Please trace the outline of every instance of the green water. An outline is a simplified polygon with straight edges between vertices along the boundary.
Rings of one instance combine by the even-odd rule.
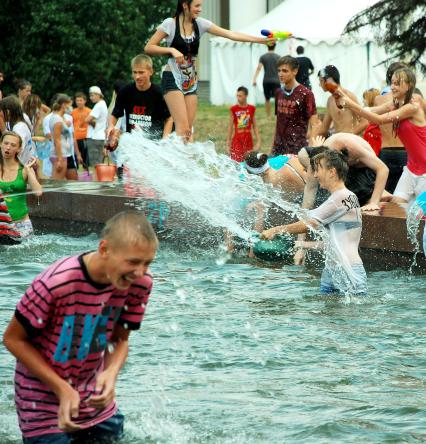
[[[118,400],[127,418],[125,443],[245,443],[426,443],[425,278],[400,271],[369,274],[370,297],[363,299],[349,300],[316,296],[320,278],[298,267],[268,268],[254,264],[227,264],[215,253],[178,253],[164,246],[153,266],[155,286],[142,329],[131,336],[131,352],[118,384]],[[0,249],[0,324],[2,333],[12,314],[16,303],[34,276],[59,257],[95,248],[97,239],[93,236],[80,239],[47,235],[37,237],[25,245]],[[13,382],[14,358],[0,347],[0,444],[21,443],[14,405]]]

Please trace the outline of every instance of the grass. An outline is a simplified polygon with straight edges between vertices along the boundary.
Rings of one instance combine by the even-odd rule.
[[[214,142],[216,146],[216,150],[220,153],[226,152],[226,139],[229,117],[229,110],[230,106],[226,105],[222,106],[216,106],[212,105],[207,102],[200,102],[198,105],[196,121],[194,126],[195,130],[195,139],[201,141],[210,140]],[[259,129],[261,140],[261,151],[265,152],[269,152],[272,145],[275,128],[275,117],[273,114],[273,102],[272,104],[272,114],[270,118],[267,118],[264,105],[260,105],[256,106],[256,118]],[[322,114],[326,111],[319,107],[318,114]]]
[[[226,138],[230,111],[229,110],[230,106],[215,106],[205,102],[200,102],[198,106],[197,115],[195,125],[195,139],[201,141],[210,140],[214,142],[216,146],[216,150],[220,153],[226,152]],[[256,107],[256,118],[262,143],[262,151],[267,152],[270,150],[275,129],[275,116],[273,115],[268,119],[266,115],[264,104]]]

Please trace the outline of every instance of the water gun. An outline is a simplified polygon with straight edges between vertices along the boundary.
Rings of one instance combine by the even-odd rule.
[[[292,33],[290,32],[280,31],[274,30],[272,31],[264,29],[260,31],[262,35],[268,38],[273,38],[277,40],[284,40],[289,38],[292,37]]]

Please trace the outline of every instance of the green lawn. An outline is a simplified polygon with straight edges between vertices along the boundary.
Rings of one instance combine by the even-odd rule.
[[[205,102],[200,102],[198,106],[197,115],[195,125],[195,140],[201,141],[210,140],[216,144],[216,150],[221,153],[225,152],[225,146],[228,122],[229,118],[229,106],[215,106]],[[264,105],[257,105],[256,116],[262,143],[262,151],[269,152],[272,144],[275,128],[275,116],[273,115],[267,119]],[[324,109],[318,109],[319,114],[323,113]]]
[[[229,106],[214,106],[202,101],[198,106],[197,115],[195,125],[195,139],[199,141],[212,140],[216,145],[216,150],[221,153],[225,152],[226,137],[229,118]],[[262,151],[268,151],[270,149],[275,128],[275,116],[271,116],[271,118],[267,119],[264,105],[258,105],[256,112],[256,117],[262,142]]]

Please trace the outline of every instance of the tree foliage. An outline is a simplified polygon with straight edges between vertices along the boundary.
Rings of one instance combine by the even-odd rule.
[[[392,60],[403,60],[412,66],[418,66],[426,73],[426,66],[424,57],[426,46],[426,0],[382,0],[357,15],[346,26],[345,32],[349,34],[353,33],[366,26],[376,30],[378,40],[385,45],[386,49],[393,52]]]
[[[173,14],[176,0],[90,0],[61,0],[42,2],[35,2],[31,0],[0,0],[0,68],[8,80],[10,93],[11,80],[18,78],[27,78],[33,85],[33,90],[47,100],[56,92],[65,92],[72,94],[79,90],[87,92],[89,87],[96,84],[110,96],[115,79],[130,79],[130,61],[136,54],[141,53],[147,40],[161,21]],[[164,60],[155,58],[157,70]]]

